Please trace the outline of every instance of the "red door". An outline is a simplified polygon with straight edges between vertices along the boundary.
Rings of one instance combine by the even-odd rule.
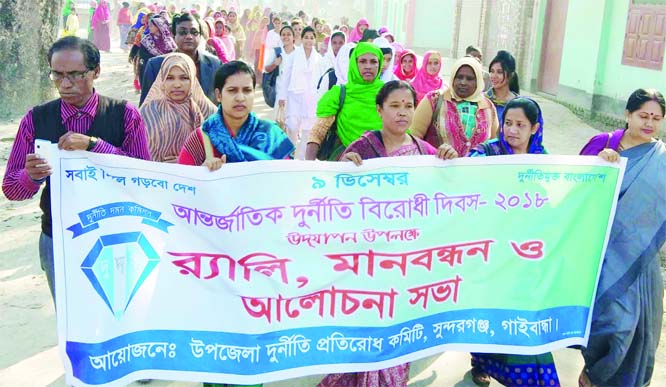
[[[568,5],[568,0],[547,0],[542,45],[540,68],[538,82],[538,89],[546,93],[556,95],[558,90],[562,55]]]

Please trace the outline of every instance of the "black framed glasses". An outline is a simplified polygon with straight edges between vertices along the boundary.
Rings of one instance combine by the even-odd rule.
[[[93,70],[88,69],[84,71],[75,71],[64,73],[59,72],[52,70],[50,70],[48,75],[51,80],[55,82],[59,82],[66,78],[71,82],[79,81],[85,78],[88,73]]]

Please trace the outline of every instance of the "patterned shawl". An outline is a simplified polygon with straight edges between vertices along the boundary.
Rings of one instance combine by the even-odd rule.
[[[169,23],[164,17],[157,15],[151,18],[149,22],[156,26],[158,28],[160,35],[155,37],[152,33],[145,34],[141,40],[141,44],[151,55],[158,56],[173,52],[177,47],[170,30]]]
[[[227,162],[236,162],[262,160],[283,159],[292,154],[294,150],[294,146],[282,129],[274,122],[259,119],[252,111],[234,138],[222,120],[222,109],[220,108],[217,113],[210,116],[201,127],[202,132],[208,136],[214,148],[220,153],[227,156]]]
[[[500,121],[500,130],[498,134],[498,138],[490,140],[473,148],[468,156],[473,157],[499,155],[507,155],[514,154],[514,151],[505,139],[503,128],[503,120]],[[539,126],[538,130],[530,137],[527,154],[544,154],[548,153],[543,145],[543,127],[544,125],[542,111],[538,103],[533,99],[526,97],[517,97],[527,99],[533,102],[538,107],[538,115],[537,122]]]
[[[141,115],[145,123],[152,160],[157,161],[163,161],[168,158],[178,156],[182,146],[192,131],[201,125],[205,118],[215,113],[216,108],[205,95],[197,79],[197,73],[195,65],[190,57],[181,53],[171,53],[166,56],[154,83],[151,88],[140,110]],[[190,89],[187,98],[182,102],[171,101],[166,93],[165,81],[173,67],[179,67],[190,77]]]

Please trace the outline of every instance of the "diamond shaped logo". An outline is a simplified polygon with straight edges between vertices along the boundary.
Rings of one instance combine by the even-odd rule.
[[[128,232],[124,233],[101,236],[86,257],[81,265],[82,270],[96,291],[106,304],[117,319],[121,318],[127,308],[141,286],[160,261],[159,256],[142,232]]]

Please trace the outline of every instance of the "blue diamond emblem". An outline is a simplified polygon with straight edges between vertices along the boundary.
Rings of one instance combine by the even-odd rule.
[[[82,270],[91,283],[93,287],[109,308],[114,316],[119,319],[124,313],[138,290],[160,261],[160,257],[146,238],[140,231],[101,236],[86,257],[81,265]]]

